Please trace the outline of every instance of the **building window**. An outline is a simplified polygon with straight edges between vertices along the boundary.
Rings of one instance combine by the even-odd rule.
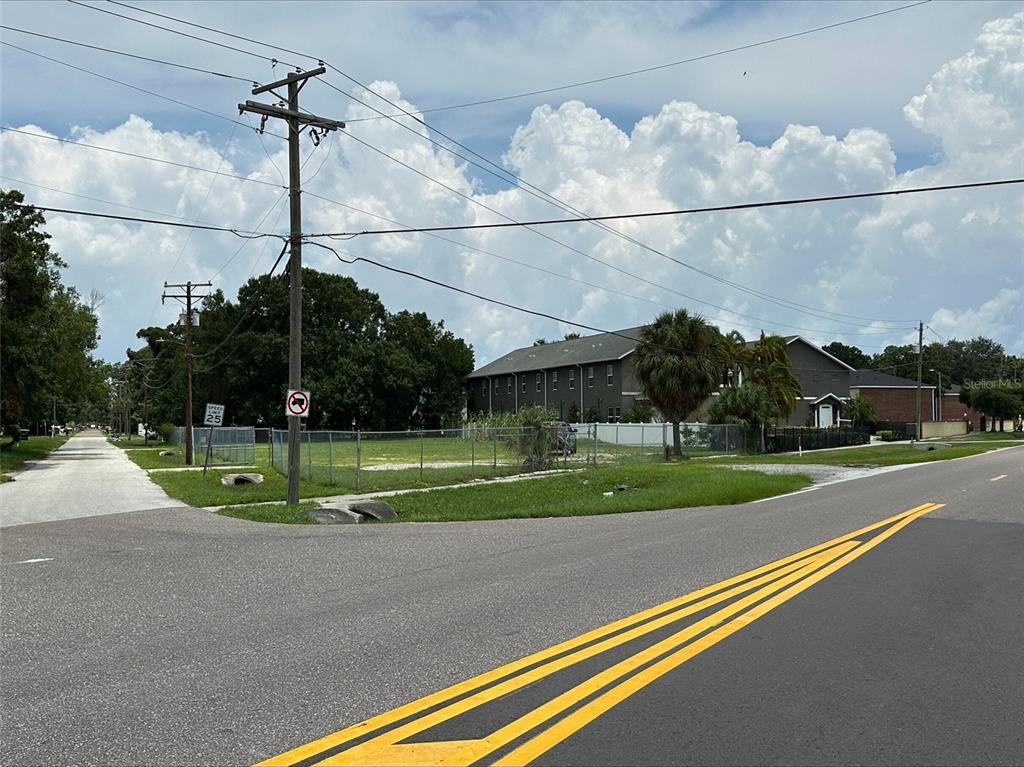
[[[500,392],[500,379],[496,378],[494,380],[494,393],[497,394]]]
[[[525,394],[527,390],[527,379],[525,375],[522,378],[522,383],[521,385],[522,393]]]
[[[608,407],[607,420],[610,424],[615,422],[615,407]]]
[[[507,377],[507,394],[512,394],[513,388],[513,378],[511,375]]]
[[[615,411],[615,416],[616,422],[620,421],[621,417],[621,408],[616,406]]]
[[[594,384],[594,369],[591,365],[588,369],[588,388],[593,388]]]
[[[607,379],[607,385],[612,387],[613,383],[613,371],[614,369],[612,364],[608,364],[606,373]]]
[[[557,371],[552,371],[552,390],[558,390],[558,375]]]
[[[542,389],[542,373],[536,373],[536,391],[541,393]]]
[[[575,389],[575,370],[571,368],[568,372],[568,387],[571,391]]]

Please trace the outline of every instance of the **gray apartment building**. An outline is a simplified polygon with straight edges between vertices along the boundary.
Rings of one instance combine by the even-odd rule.
[[[514,412],[526,406],[543,405],[558,413],[563,421],[568,419],[571,403],[575,403],[581,416],[593,408],[600,414],[600,420],[614,422],[642,395],[634,375],[632,357],[641,328],[629,329],[517,349],[481,367],[467,377],[467,410],[470,415],[479,413]]]
[[[478,369],[467,377],[467,414],[514,412],[525,406],[542,405],[557,412],[562,420],[569,420],[570,404],[575,402],[581,417],[594,407],[601,421],[614,422],[637,400],[645,398],[633,371],[633,355],[641,327],[517,349]],[[789,425],[828,426],[837,425],[850,394],[850,376],[853,368],[800,336],[786,336],[786,341],[791,369],[801,388],[801,396],[788,420]],[[692,417],[696,418],[711,402],[710,397]]]

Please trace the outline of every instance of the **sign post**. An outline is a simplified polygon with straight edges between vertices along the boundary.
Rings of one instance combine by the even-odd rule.
[[[212,441],[214,428],[223,425],[223,419],[225,406],[219,404],[207,403],[205,412],[204,425],[210,427],[208,435],[206,456],[205,456],[203,468],[203,475],[205,476],[212,454]]]

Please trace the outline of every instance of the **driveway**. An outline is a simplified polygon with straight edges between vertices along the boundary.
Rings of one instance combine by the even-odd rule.
[[[76,435],[44,459],[31,464],[23,471],[15,475],[15,481],[0,485],[0,527],[161,508],[178,507],[185,505],[171,498],[149,479],[145,472],[129,460],[123,451],[108,442],[101,432],[88,430]]]

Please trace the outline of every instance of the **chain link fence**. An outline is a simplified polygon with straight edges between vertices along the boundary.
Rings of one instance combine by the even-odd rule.
[[[252,427],[215,427],[193,426],[193,452],[195,463],[200,465],[205,459],[208,443],[212,444],[211,463],[233,465],[254,465],[256,461],[256,430]],[[169,444],[181,447],[185,442],[185,427],[175,427],[168,439]]]
[[[299,436],[299,468],[302,479],[365,491],[388,489],[401,486],[450,484],[542,470],[579,468],[585,466],[666,460],[672,445],[672,424],[553,424],[542,427],[497,427],[474,425],[452,429],[391,432],[345,431],[302,431]],[[685,453],[693,455],[737,452],[746,448],[740,427],[725,425],[681,424],[680,431]],[[268,449],[271,466],[284,474],[288,473],[288,432],[270,429]]]

